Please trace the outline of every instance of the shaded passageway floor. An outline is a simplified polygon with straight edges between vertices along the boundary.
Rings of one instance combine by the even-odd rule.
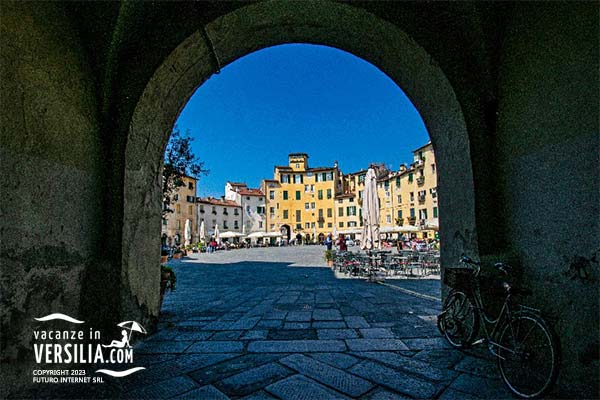
[[[197,255],[171,263],[177,274],[177,290],[165,296],[158,331],[134,345],[134,365],[147,368],[125,378],[108,378],[109,382],[96,390],[126,398],[191,398],[314,399],[337,398],[393,399],[412,398],[510,398],[495,364],[481,352],[462,353],[449,347],[435,327],[435,317],[440,311],[440,301],[412,296],[389,287],[360,280],[339,280],[324,264],[322,246],[240,250]],[[407,289],[432,295],[440,292],[434,281],[406,281]],[[404,281],[394,281],[393,285],[402,286]]]

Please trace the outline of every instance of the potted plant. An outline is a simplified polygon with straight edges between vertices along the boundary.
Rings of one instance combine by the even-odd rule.
[[[162,265],[162,263],[160,267],[161,269],[160,294],[160,304],[162,308],[162,304],[164,296],[168,288],[170,291],[174,291],[176,286],[176,277],[175,273],[171,267],[167,265]]]
[[[167,250],[163,249],[161,249],[161,256],[160,263],[163,264],[167,262],[168,260],[168,255],[169,255]]]
[[[173,254],[173,258],[176,259],[181,259],[183,255],[183,251],[179,248],[177,248]]]
[[[334,251],[332,250],[326,250],[325,253],[325,260],[326,260],[329,267],[333,267]]]

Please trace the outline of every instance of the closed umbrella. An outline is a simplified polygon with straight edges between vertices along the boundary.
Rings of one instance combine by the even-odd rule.
[[[363,225],[362,236],[362,249],[368,250],[376,248],[380,248],[380,243],[379,236],[380,232],[379,225],[379,217],[380,219],[376,182],[376,176],[373,168],[369,168],[366,174],[365,179],[363,195],[362,212]]]
[[[206,241],[206,237],[205,226],[204,221],[202,221],[200,226],[199,233],[199,241],[204,243]]]
[[[185,246],[190,245],[191,235],[192,235],[191,228],[191,223],[190,219],[186,219],[184,233]]]
[[[220,237],[219,233],[218,224],[216,224],[214,230],[214,238],[218,245],[219,243],[220,245]]]

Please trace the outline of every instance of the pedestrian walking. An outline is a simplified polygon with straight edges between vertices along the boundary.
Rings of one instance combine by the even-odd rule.
[[[325,244],[327,248],[327,250],[332,250],[333,242],[332,235],[333,234],[329,233],[325,240]]]

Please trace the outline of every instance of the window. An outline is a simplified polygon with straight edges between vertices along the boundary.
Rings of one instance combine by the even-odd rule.
[[[193,207],[194,206],[190,205],[188,207],[188,214],[193,214]]]
[[[326,181],[327,179],[327,175],[326,173],[322,173],[321,175],[322,181]]]
[[[178,201],[179,197],[178,193],[177,195],[176,193],[173,197],[174,202],[175,201]]]
[[[199,208],[200,213],[204,213],[205,212],[204,210],[204,206],[202,205],[200,205]]]
[[[275,198],[275,191],[271,191],[273,190],[269,191],[269,198],[270,200],[274,200]]]
[[[389,190],[389,185],[390,187],[389,182],[390,184],[389,180],[387,180],[384,182],[384,186],[386,191]]]
[[[162,219],[162,223],[163,225],[167,225],[167,219]]]
[[[410,216],[411,218],[415,218],[415,210],[416,209],[412,208],[410,210]]]
[[[300,222],[301,220],[301,210],[296,210],[296,222]]]
[[[327,189],[327,199],[331,199],[332,197],[332,191],[331,189]]]
[[[188,196],[190,195],[186,196],[186,201],[190,203],[194,203],[195,201],[195,200],[194,196]]]
[[[433,216],[434,218],[438,218],[438,209],[437,207],[433,207]]]
[[[289,183],[290,181],[290,175],[281,175],[281,182],[284,183]]]
[[[300,224],[296,224],[296,230],[298,230],[302,229],[302,225]]]
[[[250,197],[248,196],[245,198],[249,201],[250,201]]]
[[[259,228],[263,228],[263,222],[261,221],[259,221]]]
[[[312,177],[313,173],[312,175],[312,172],[308,171],[310,172],[307,172],[306,176],[307,174],[307,177]]]
[[[359,191],[358,194],[359,199],[362,199],[363,197],[363,191]]]
[[[401,186],[401,179],[400,177],[396,177],[396,188],[400,188]]]
[[[339,217],[343,217],[343,207],[339,207],[338,210],[338,215]]]
[[[435,188],[430,188],[430,193],[432,197],[432,198],[436,198],[437,196],[437,187]]]
[[[224,229],[228,229],[228,222],[229,221],[225,220],[223,222],[223,227]]]
[[[303,183],[302,175],[300,174],[295,174],[293,177],[293,181],[295,184],[299,184]]]
[[[181,229],[181,222],[180,220],[176,220],[176,229]]]
[[[320,221],[319,223],[318,221],[318,226],[319,228],[323,228],[324,223]]]
[[[318,190],[318,196],[317,196],[319,200],[322,200],[323,198],[323,190],[319,189],[321,190]]]
[[[283,200],[288,200],[288,191],[283,191]]]
[[[402,202],[402,199],[401,195],[397,195],[397,202],[400,203]]]
[[[432,174],[434,174],[436,170],[436,168],[435,164],[432,163],[431,166],[431,170]]]
[[[256,209],[258,214],[265,214],[266,208],[265,206],[257,206],[257,208]]]
[[[323,181],[323,177],[322,174],[318,174],[318,172],[315,176],[316,178],[316,182],[321,182]]]
[[[357,225],[356,221],[349,221],[348,223],[348,227],[356,227]]]
[[[295,166],[296,169],[299,169],[300,168],[300,164],[298,163],[296,163]]]
[[[310,205],[307,201],[307,203],[305,203],[305,210],[309,210],[310,209]]]
[[[274,224],[270,224],[270,230],[273,231],[275,227],[275,225]]]
[[[304,189],[305,193],[308,192],[310,192],[310,185],[306,184],[305,186],[304,184],[305,190]]]
[[[358,177],[358,181],[360,185],[361,183],[364,184],[365,180],[365,176],[367,175],[361,175]]]
[[[318,215],[319,219],[322,219],[324,214],[323,211],[323,209],[318,209]]]
[[[332,181],[333,179],[333,172],[328,172],[327,175],[327,180]]]
[[[402,219],[403,218],[402,211],[403,210],[398,210],[397,213],[397,217],[398,219]]]
[[[410,202],[414,202],[414,192],[410,192]]]
[[[305,227],[306,229],[310,229],[310,223],[305,223]]]
[[[332,228],[332,223],[330,222],[327,224],[328,228]]]
[[[316,206],[315,202],[311,202],[311,209],[313,209],[313,211],[316,207]]]
[[[283,210],[283,219],[288,219],[289,211],[287,210]]]
[[[239,210],[240,209],[236,208],[234,210],[234,215],[237,216],[239,215]]]
[[[408,180],[408,181],[412,183],[413,181],[413,173],[409,173]]]
[[[234,229],[239,229],[239,225],[238,220],[235,220],[234,223]]]
[[[176,204],[176,213],[180,214],[181,212],[181,208],[180,204]]]
[[[188,185],[188,189],[191,190],[195,187],[194,186],[192,182],[189,182]]]
[[[224,207],[223,209],[223,213],[224,215],[228,215],[228,211],[227,208]]]
[[[349,202],[354,202],[354,197],[350,197],[349,200]]]
[[[332,210],[333,209],[329,208],[327,210],[327,216],[328,218],[332,218]]]
[[[296,201],[297,200],[301,200],[301,193],[300,191],[296,191],[295,194]]]
[[[356,216],[356,206],[350,206],[346,207],[346,215],[349,216]]]
[[[339,222],[339,226],[340,228],[344,227],[344,222]]]
[[[391,216],[392,215],[388,214],[386,216],[386,223],[389,223],[387,224],[391,223]]]
[[[249,213],[250,213],[250,206],[248,205],[246,205],[246,212]]]
[[[419,211],[419,219],[427,219],[427,209],[422,209],[420,210]]]

